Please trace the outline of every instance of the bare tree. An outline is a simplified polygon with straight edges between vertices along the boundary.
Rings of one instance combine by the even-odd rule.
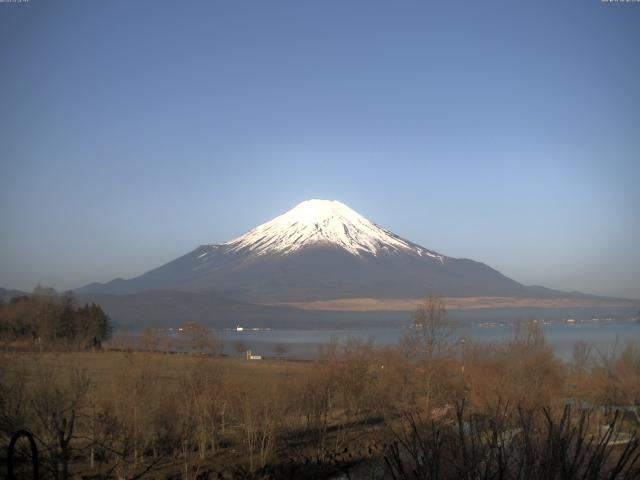
[[[328,344],[320,348],[318,359],[313,368],[309,373],[297,386],[299,390],[296,394],[296,406],[303,421],[303,427],[312,450],[313,457],[316,462],[321,462],[325,460],[327,452],[327,439],[329,434],[330,420],[331,415],[337,393],[337,368],[338,364],[337,353],[337,339],[332,339]]]
[[[435,295],[428,295],[417,307],[414,313],[410,330],[403,338],[403,343],[409,350],[414,357],[421,359],[431,359],[438,353],[451,346],[453,338],[454,328],[453,323],[448,320],[444,303],[440,297]]]
[[[117,330],[113,337],[111,341],[111,346],[117,350],[128,351],[133,351],[136,347],[136,339],[133,333],[125,326]]]
[[[156,330],[152,328],[145,328],[140,334],[138,340],[138,345],[140,349],[150,351],[156,351],[159,347],[160,339]]]
[[[454,338],[454,324],[448,320],[444,303],[440,296],[429,295],[418,305],[413,316],[412,325],[402,339],[401,344],[408,357],[423,367],[425,371],[425,392],[428,409],[433,396],[434,376],[434,364],[438,356],[448,351],[453,344]]]
[[[55,479],[66,479],[70,477],[69,464],[72,458],[73,440],[75,440],[78,421],[84,402],[91,387],[91,383],[81,370],[73,369],[66,375],[62,375],[53,368],[43,365],[39,365],[37,370],[31,406],[36,436],[44,448],[44,453],[48,460],[48,468],[50,476]]]
[[[274,348],[276,355],[281,358],[286,355],[289,351],[289,346],[285,344],[277,344]]]
[[[236,354],[240,356],[244,355],[247,350],[247,346],[244,341],[238,340],[234,342],[234,350]]]
[[[270,459],[274,449],[285,408],[284,398],[287,398],[285,384],[279,381],[266,381],[262,378],[255,378],[250,382],[245,381],[235,383],[232,388],[232,403],[236,420],[244,443],[246,447],[249,460],[249,468],[252,472],[259,467],[264,467]]]
[[[169,335],[165,333],[159,339],[159,347],[162,352],[166,354],[172,352],[173,348],[173,338]]]
[[[593,351],[592,347],[588,342],[584,341],[579,341],[574,345],[572,353],[573,368],[576,373],[582,373],[589,369],[590,365],[592,361],[592,355]]]

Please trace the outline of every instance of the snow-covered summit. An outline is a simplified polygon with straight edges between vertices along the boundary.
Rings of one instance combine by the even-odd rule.
[[[340,247],[357,256],[365,253],[376,255],[382,252],[402,252],[431,257],[440,262],[445,261],[443,256],[413,244],[371,222],[344,204],[338,201],[312,199],[302,202],[287,212],[251,230],[245,234],[224,244],[228,251],[235,252],[246,250],[256,255],[271,253],[289,254],[307,246],[322,244]]]

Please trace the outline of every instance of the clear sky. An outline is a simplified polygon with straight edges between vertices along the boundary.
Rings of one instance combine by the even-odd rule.
[[[553,1],[282,1],[59,1],[31,0],[25,3],[0,3],[0,287],[30,289],[39,282],[63,290],[96,281],[135,276],[206,243],[224,242],[310,198],[337,199],[397,234],[446,255],[481,260],[522,283],[640,299],[640,3],[603,3],[599,0]]]

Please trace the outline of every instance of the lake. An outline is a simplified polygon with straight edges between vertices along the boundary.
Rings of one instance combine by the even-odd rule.
[[[342,343],[351,336],[365,340],[374,338],[374,344],[380,346],[397,344],[406,331],[407,327],[397,326],[368,326],[359,328],[329,329],[246,329],[239,331],[228,329],[220,332],[225,342],[225,353],[233,355],[235,342],[241,341],[255,354],[268,356],[275,355],[275,346],[284,344],[289,348],[285,358],[297,358],[306,359],[313,358],[317,351],[319,345],[329,342],[333,337]],[[579,341],[586,341],[603,353],[619,352],[630,341],[640,344],[640,323],[625,321],[602,321],[598,322],[586,321],[573,324],[558,321],[541,326],[548,342],[554,349],[559,357],[566,360],[570,360],[574,344]],[[474,342],[487,343],[500,343],[513,339],[515,328],[512,323],[496,323],[490,326],[478,324],[464,325],[456,330],[455,335],[470,337]]]

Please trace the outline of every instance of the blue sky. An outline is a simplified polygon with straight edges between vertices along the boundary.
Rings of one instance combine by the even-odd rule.
[[[332,1],[114,1],[102,2],[33,0],[0,8],[0,287],[30,289],[38,282],[64,289],[118,277],[132,277],[203,244],[226,241],[310,198],[337,199],[401,236],[447,255],[483,261],[522,283],[640,299],[640,4],[606,4],[597,0],[516,2]]]

